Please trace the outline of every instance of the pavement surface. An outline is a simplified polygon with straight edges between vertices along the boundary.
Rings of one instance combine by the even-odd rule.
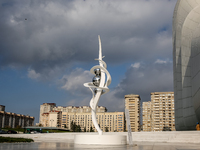
[[[135,145],[131,146],[127,145],[119,146],[113,146],[91,145],[76,145],[69,140],[68,142],[45,142],[25,143],[4,143],[0,144],[0,150],[200,150],[200,144],[194,144],[172,143],[164,143],[146,142],[138,142],[133,144]]]
[[[132,136],[133,142],[149,142],[168,143],[189,143],[200,144],[200,131],[166,131],[164,132],[132,132]],[[64,142],[67,140],[74,140],[74,137],[77,135],[96,135],[99,133],[95,132],[70,132],[66,133],[52,133],[32,134],[1,134],[0,136],[19,137],[26,138],[30,138],[34,140],[36,142]],[[123,135],[127,136],[127,142],[128,140],[128,136],[127,132],[104,132],[103,135]]]
[[[124,145],[120,146],[112,145],[80,145],[74,144],[74,137],[77,135],[82,134],[95,135],[98,134],[93,132],[89,133],[55,133],[33,134],[1,134],[0,136],[11,137],[16,137],[31,138],[36,142],[32,143],[0,143],[0,150],[200,150],[200,132],[194,131],[178,131],[174,132],[134,132],[132,133],[134,146]],[[127,132],[124,132],[120,133],[116,132],[112,133],[108,132],[103,134],[108,135],[127,135]]]

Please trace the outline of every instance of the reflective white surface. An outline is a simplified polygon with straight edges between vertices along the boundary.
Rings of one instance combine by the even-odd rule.
[[[74,143],[81,144],[96,145],[96,144],[101,145],[126,145],[127,143],[127,136],[123,135],[76,135],[74,139]]]
[[[174,79],[175,113],[175,125],[177,131],[186,130],[195,130],[196,122],[200,122],[200,100],[199,102],[200,94],[200,69],[199,65],[200,61],[200,54],[199,56],[200,48],[199,42],[200,32],[200,0],[178,0],[174,10],[173,23],[173,59],[174,65],[173,63],[174,73]]]
[[[161,143],[156,143],[154,142],[150,143],[144,142],[136,143],[136,145],[132,146],[127,145],[115,146],[111,145],[113,146],[86,145],[76,145],[73,143],[68,142],[64,143],[60,143],[52,142],[51,143],[45,142],[36,142],[34,143],[1,143],[0,146],[0,150],[89,150],[103,150],[101,149],[106,150],[199,150],[200,148],[200,144],[181,144]]]
[[[111,82],[111,78],[110,74],[107,70],[107,66],[105,62],[101,59],[104,58],[102,55],[101,41],[100,36],[98,36],[99,42],[99,58],[94,60],[98,60],[99,61],[99,65],[97,65],[91,68],[90,71],[91,73],[95,75],[94,79],[93,77],[93,82],[85,83],[84,82],[84,86],[89,88],[92,92],[93,96],[90,102],[90,106],[92,109],[92,121],[95,127],[99,134],[100,135],[104,134],[103,133],[103,132],[99,126],[96,117],[96,111],[99,100],[101,95],[107,93],[109,90],[108,86],[109,86]],[[107,81],[105,81],[106,79],[107,76]],[[99,76],[96,75],[101,75]],[[105,75],[106,73],[106,77]],[[95,89],[95,93],[94,91]],[[96,90],[97,89],[99,90]]]

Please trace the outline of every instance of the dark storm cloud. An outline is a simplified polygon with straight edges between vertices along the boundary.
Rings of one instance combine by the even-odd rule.
[[[117,97],[123,97],[124,95],[131,94],[137,94],[141,96],[142,101],[150,101],[150,93],[153,92],[173,91],[173,81],[172,62],[170,61],[164,61],[158,60],[153,63],[149,64],[141,64],[141,66],[136,66],[132,65],[127,71],[125,75],[125,78],[120,82],[119,87],[117,87],[118,92],[114,95]]]
[[[93,76],[89,71],[92,66],[98,63],[93,61],[98,55],[98,35],[102,36],[101,37],[104,59],[108,66],[108,70],[111,75],[113,80],[110,87],[110,92],[102,96],[98,105],[105,106],[111,111],[124,111],[124,95],[133,93],[141,95],[142,102],[150,100],[150,93],[158,91],[173,91],[172,74],[172,16],[176,0],[91,0],[82,1],[78,0],[22,0],[18,1],[8,0],[0,0],[0,65],[0,69],[9,67],[16,70],[22,71],[26,70],[26,75],[33,80],[42,81],[47,81],[48,87],[45,83],[45,90],[26,92],[31,95],[36,91],[32,100],[34,109],[41,105],[41,100],[47,102],[55,102],[62,106],[67,105],[88,105],[92,95],[90,90],[82,85],[85,82],[90,82]],[[23,97],[18,96],[13,99],[16,101],[27,101],[22,89],[23,85],[18,79],[15,84],[20,84],[19,93],[12,89],[8,89]],[[63,93],[49,89],[49,86],[55,86],[65,90]],[[20,113],[25,114],[25,105],[20,105],[12,110],[20,109]],[[7,104],[3,105],[10,105],[13,98],[9,100],[10,93],[6,98]],[[37,82],[39,86],[43,87],[43,83]],[[65,92],[67,96],[62,96]],[[30,89],[34,85],[30,85]],[[41,91],[41,95],[37,94]],[[26,106],[29,107],[29,102]],[[50,90],[50,93],[46,92]]]
[[[91,0],[85,1],[31,1],[25,1],[1,1],[0,12],[0,30],[1,34],[0,41],[0,60],[1,66],[24,67],[29,67],[29,71],[33,70],[36,74],[40,74],[41,78],[48,78],[58,75],[64,71],[66,67],[72,66],[74,62],[91,62],[97,56],[98,44],[97,35],[101,35],[104,54],[108,63],[121,63],[125,61],[140,61],[144,59],[148,61],[158,56],[163,57],[171,57],[171,26],[171,21],[173,9],[175,1],[146,1],[142,0],[128,1],[95,1]],[[45,76],[49,71],[52,75]],[[59,72],[54,74],[53,72]]]

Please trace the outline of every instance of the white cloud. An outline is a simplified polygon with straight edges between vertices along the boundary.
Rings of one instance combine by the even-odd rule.
[[[65,90],[70,92],[70,93],[79,95],[81,94],[88,93],[89,89],[83,86],[83,84],[87,82],[91,82],[94,75],[90,73],[91,72],[87,70],[83,70],[82,68],[77,68],[73,70],[70,74],[66,75],[64,75],[60,81],[61,85],[62,83],[63,85],[61,88]]]
[[[155,62],[155,64],[165,64],[170,63],[172,62],[168,60],[170,59],[165,60],[157,59]]]
[[[36,79],[36,80],[40,78],[41,77],[40,73],[36,73],[35,70],[29,69],[28,72],[28,77],[32,79]]]
[[[131,67],[139,69],[138,68],[140,67],[140,63],[135,63],[131,65]]]
[[[64,67],[63,65],[62,67],[62,65],[58,67],[58,66],[51,65],[53,66],[51,66],[47,65],[43,68],[37,67],[32,67],[28,69],[28,73],[27,76],[32,79],[39,81],[44,81],[53,82],[51,81],[55,82],[55,80],[61,73]]]

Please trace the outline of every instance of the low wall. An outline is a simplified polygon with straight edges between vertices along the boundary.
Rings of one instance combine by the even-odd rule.
[[[133,142],[158,142],[177,143],[200,143],[200,131],[167,131],[163,132],[132,132],[132,136]],[[0,136],[11,137],[17,137],[30,138],[34,139],[35,142],[69,142],[69,141],[73,142],[74,138],[75,135],[80,134],[87,134],[91,135],[93,134],[97,134],[96,132],[90,133],[89,132],[85,133],[84,132],[82,133],[71,132],[69,133],[52,133],[32,134],[0,134]],[[127,132],[105,132],[102,134],[109,135],[126,135],[128,136]]]

